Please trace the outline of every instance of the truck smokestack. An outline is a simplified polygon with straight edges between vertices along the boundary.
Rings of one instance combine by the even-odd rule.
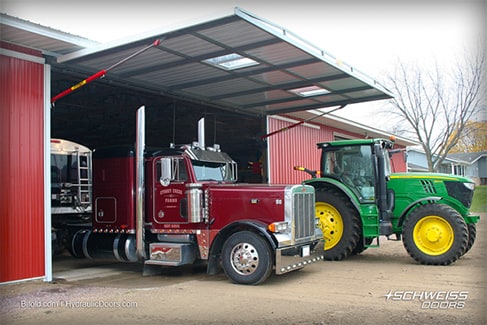
[[[145,106],[142,106],[137,110],[136,133],[136,201],[135,205],[136,211],[136,252],[139,260],[146,260],[144,231],[144,218],[145,220],[144,211],[144,161],[145,139]]]
[[[205,150],[205,120],[206,119],[202,118],[198,121],[198,146],[203,150]]]

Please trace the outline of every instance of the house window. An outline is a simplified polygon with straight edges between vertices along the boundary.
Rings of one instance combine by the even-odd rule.
[[[463,176],[465,176],[465,166],[463,165],[453,165],[453,166],[452,170],[454,175]]]

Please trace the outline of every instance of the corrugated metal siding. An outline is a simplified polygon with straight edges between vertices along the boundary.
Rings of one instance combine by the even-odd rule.
[[[0,282],[5,282],[44,276],[44,213],[43,118],[44,96],[43,89],[43,64],[36,63],[0,54],[0,82],[1,86],[0,105],[0,145],[4,152],[0,156],[0,236],[1,240],[0,251],[2,258],[0,269]]]
[[[407,171],[406,160],[406,151],[404,150],[400,152],[393,155],[391,160],[391,164],[392,172],[397,173],[401,172],[405,172]],[[403,149],[405,148],[398,146],[393,147],[396,149]]]
[[[316,143],[330,139],[333,136],[331,132],[321,127],[317,129],[303,125],[300,125],[289,130],[278,133],[268,138],[269,156],[269,181],[273,184],[294,184],[299,183],[311,176],[303,172],[296,171],[292,168],[297,165],[303,166],[314,170],[319,169],[320,153],[317,148]],[[287,127],[295,123],[290,121],[286,121],[270,117],[268,120],[268,133]]]
[[[346,130],[311,123],[314,127],[300,125],[291,129],[273,135],[268,138],[269,158],[268,156],[269,174],[269,182],[272,184],[295,184],[311,177],[307,174],[293,169],[294,166],[299,165],[312,170],[318,170],[319,168],[321,151],[317,149],[316,143],[335,140],[334,138],[335,134],[343,135],[352,138],[363,138],[363,135],[352,133]],[[298,121],[295,119],[288,119],[280,117],[268,117],[268,133],[283,129],[292,125]],[[393,171],[398,172],[405,171],[406,167],[403,154],[397,154],[393,156]]]

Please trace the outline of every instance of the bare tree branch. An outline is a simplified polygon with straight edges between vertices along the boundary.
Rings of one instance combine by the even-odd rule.
[[[457,60],[448,71],[441,67],[436,63],[431,70],[421,68],[417,65],[409,64],[399,61],[394,72],[388,76],[386,83],[396,96],[391,102],[394,109],[394,114],[399,117],[401,122],[409,125],[409,132],[413,133],[421,144],[427,158],[429,171],[436,171],[449,153],[459,141],[468,123],[484,106],[486,102],[485,94],[482,90],[485,82],[485,52],[480,51],[472,58],[467,57],[463,60]]]

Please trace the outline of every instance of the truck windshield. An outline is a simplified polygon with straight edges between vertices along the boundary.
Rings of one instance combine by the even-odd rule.
[[[372,160],[372,148],[368,145],[362,146],[349,146],[324,148],[322,154],[322,177],[330,177],[338,180],[350,188],[357,196],[362,201],[370,201],[375,199],[374,180],[374,172]]]
[[[222,162],[209,162],[193,160],[192,163],[195,174],[198,181],[208,181],[231,182],[236,182],[234,170],[234,165]]]

